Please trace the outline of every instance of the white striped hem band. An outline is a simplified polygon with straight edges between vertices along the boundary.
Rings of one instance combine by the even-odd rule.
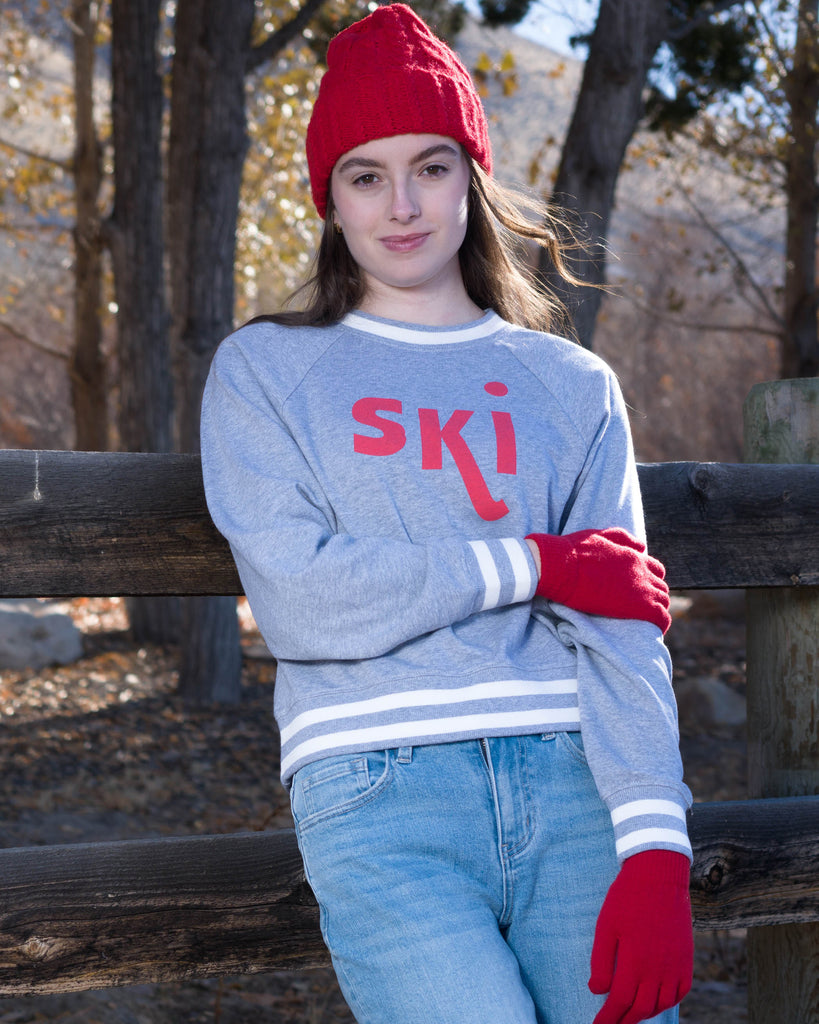
[[[504,712],[492,711],[487,713],[388,723],[342,731],[336,731],[307,740],[297,745],[282,757],[281,770],[282,777],[287,778],[293,765],[301,761],[313,759],[329,751],[371,749],[375,746],[387,748],[397,742],[419,744],[427,738],[440,742],[444,737],[462,734],[479,735],[499,729],[548,730],[549,726],[579,724],[579,709],[575,707]]]
[[[415,707],[450,705],[481,701],[538,696],[568,696],[577,694],[577,680],[572,678],[553,680],[496,680],[466,686],[446,688],[432,688],[389,693],[368,699],[320,707],[301,713],[280,730],[282,744],[288,743],[295,734],[313,725],[345,718],[362,717]]]

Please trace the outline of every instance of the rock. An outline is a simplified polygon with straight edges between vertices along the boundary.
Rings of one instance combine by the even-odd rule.
[[[743,623],[745,616],[745,591],[741,589],[737,590],[721,590],[705,589],[703,590],[676,590],[672,596],[672,611],[674,607],[674,597],[678,599],[677,614],[692,619],[705,619],[724,618]]]
[[[706,676],[696,676],[675,681],[674,687],[679,710],[680,720],[688,725],[707,730],[716,726],[734,727],[743,725],[746,721],[746,701],[743,695],[737,692],[719,679]]]
[[[673,620],[688,617],[693,605],[693,599],[682,592],[672,592],[670,595],[670,612]]]
[[[70,616],[59,610],[59,605],[37,599],[0,601],[0,669],[27,669],[38,670],[52,664],[69,664],[79,659],[83,654],[82,636]]]

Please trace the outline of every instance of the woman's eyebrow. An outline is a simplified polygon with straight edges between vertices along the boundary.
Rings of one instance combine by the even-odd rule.
[[[444,143],[437,143],[425,149],[412,159],[411,163],[417,163],[422,162],[435,155],[444,154],[453,157],[458,157],[458,150],[450,144]]]
[[[410,160],[410,164],[416,164],[424,161],[435,155],[444,154],[455,158],[459,153],[452,145],[445,143],[438,143],[424,149]],[[343,173],[355,167],[370,169],[384,169],[385,166],[383,162],[370,158],[355,156],[348,159],[338,166],[337,173]]]
[[[338,173],[342,173],[354,167],[384,169],[384,164],[376,160],[362,157],[352,157],[347,160],[336,168]]]

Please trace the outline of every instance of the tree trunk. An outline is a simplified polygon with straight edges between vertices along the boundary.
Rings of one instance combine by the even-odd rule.
[[[121,447],[129,451],[172,451],[172,390],[166,306],[164,298],[161,129],[163,97],[161,79],[155,62],[161,0],[112,0],[112,109],[115,156],[115,201],[111,232],[116,298],[118,307],[119,425]]]
[[[108,448],[108,430],[105,367],[101,352],[102,248],[98,202],[102,175],[100,146],[94,123],[94,76],[96,19],[91,17],[91,0],[74,0],[71,12],[73,27],[75,114],[76,137],[73,167],[76,203],[76,221],[74,231],[75,269],[74,343],[70,366],[71,390],[75,424],[75,449],[103,451]]]
[[[817,333],[817,258],[816,239],[819,214],[819,185],[816,162],[817,118],[819,111],[819,36],[817,32],[818,0],[799,0],[797,29],[792,68],[785,81],[785,92],[790,114],[790,132],[786,162],[787,227],[786,234],[786,262],[784,296],[784,329],[782,377],[786,378],[811,377],[819,374],[819,337]]]
[[[112,111],[115,154],[115,203],[110,235],[118,309],[119,431],[121,448],[128,451],[172,451],[172,383],[165,293],[162,206],[162,162],[161,139],[163,92],[156,56],[161,0],[112,0]],[[134,598],[127,601],[132,631],[137,642],[173,643],[179,639],[179,601],[174,598]]]
[[[173,72],[168,172],[168,245],[170,261],[174,364],[177,401],[177,444],[179,451],[198,452],[201,396],[213,352],[233,326],[235,236],[242,171],[247,147],[244,87],[254,14],[254,0],[179,0],[176,17],[176,47]],[[235,600],[228,598],[190,598],[185,601],[180,691],[192,702],[234,701],[239,699],[241,662]]]
[[[575,214],[579,226],[591,245],[590,256],[574,268],[575,275],[588,284],[600,286],[604,281],[607,237],[618,175],[627,148],[643,112],[643,93],[652,60],[668,29],[667,0],[601,0],[578,97],[563,149],[553,193],[555,203]],[[602,294],[599,288],[575,288],[558,280],[545,253],[541,254],[540,273],[571,313],[579,342],[591,349],[595,322]]]

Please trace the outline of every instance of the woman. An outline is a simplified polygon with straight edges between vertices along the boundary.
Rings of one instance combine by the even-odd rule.
[[[528,226],[493,181],[485,115],[465,69],[408,6],[382,7],[334,38],[306,140],[312,192],[325,226],[306,309],[253,321],[225,340],[215,357],[203,402],[202,457],[209,508],[232,548],[255,619],[280,664],[274,705],[282,739],[282,777],[290,792],[300,846],[342,990],[360,1024],[592,1024],[631,1024],[651,1018],[670,1024],[691,982],[692,948],[685,813],[691,796],[683,783],[668,655],[662,640],[669,601],[661,566],[645,554],[638,482],[623,401],[612,372],[590,352],[546,332],[556,311],[515,269],[508,252],[521,233],[546,244],[559,273],[567,274],[550,229]]]

